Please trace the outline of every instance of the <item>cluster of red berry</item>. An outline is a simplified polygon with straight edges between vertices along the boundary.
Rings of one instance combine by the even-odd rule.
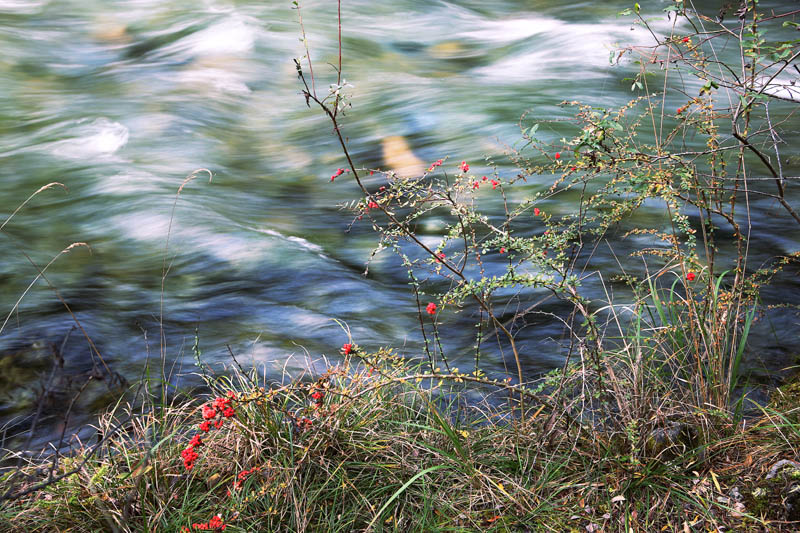
[[[235,480],[233,485],[234,489],[238,489],[242,487],[249,476],[254,473],[260,470],[260,467],[256,466],[248,470],[244,470],[238,474],[237,479]]]
[[[235,416],[235,411],[231,405],[231,401],[236,398],[234,391],[228,391],[227,398],[218,397],[209,405],[207,404],[202,407],[202,414],[203,420],[198,427],[200,431],[207,432],[211,429],[212,423],[214,428],[218,429],[222,427],[224,418],[229,418]],[[199,456],[195,449],[203,444],[202,439],[198,433],[192,437],[185,449],[181,453],[186,470],[191,470],[195,462]]]
[[[341,175],[346,172],[349,172],[349,170],[340,168],[337,168],[336,172],[331,176],[331,180],[329,181],[333,182],[335,179],[337,177]]]
[[[224,522],[220,515],[214,515],[208,522],[204,523],[196,523],[192,524],[192,529],[196,530],[219,531],[224,531],[227,526]],[[184,527],[181,531],[181,533],[191,533],[191,529],[188,527]]]
[[[500,181],[491,178],[490,182],[493,190],[497,188],[498,185],[500,185]],[[474,181],[472,185],[473,189],[479,189],[479,188],[481,184],[478,180]],[[484,176],[483,175],[482,180],[485,182],[490,180],[486,177],[488,176]]]
[[[318,409],[318,408],[322,407],[323,400],[325,395],[324,391],[317,389],[310,396],[314,402],[314,407]]]
[[[195,460],[199,457],[194,447],[202,445],[202,442],[197,435],[191,440],[189,446],[180,452],[183,459],[184,466],[186,470],[190,470],[193,468]]]
[[[443,161],[444,160],[440,159],[435,162],[431,164],[431,165],[427,170],[427,172],[433,172],[433,170],[437,167],[442,165]]]

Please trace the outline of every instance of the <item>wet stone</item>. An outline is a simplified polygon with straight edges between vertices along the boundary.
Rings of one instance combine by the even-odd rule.
[[[29,410],[35,405],[40,385],[40,376],[46,371],[51,368],[54,361],[56,352],[54,346],[48,343],[37,342],[27,347],[8,351],[0,353],[0,416],[5,416]]]

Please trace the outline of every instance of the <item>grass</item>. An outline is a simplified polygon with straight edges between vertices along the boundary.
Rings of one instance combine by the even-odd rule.
[[[68,471],[83,459],[87,461],[78,473],[3,506],[1,521],[19,531],[179,531],[219,515],[229,531],[795,531],[785,504],[797,484],[792,469],[767,481],[764,475],[779,458],[795,457],[800,438],[796,387],[789,388],[755,420],[738,425],[719,417],[712,441],[693,433],[688,437],[665,422],[658,431],[645,431],[655,443],[637,450],[631,443],[644,442],[580,417],[565,393],[526,391],[530,411],[523,417],[511,417],[515,387],[478,377],[447,374],[434,380],[421,368],[386,351],[349,358],[320,377],[264,385],[257,383],[255,373],[213,377],[208,382],[219,397],[235,390],[235,415],[207,434],[198,431],[202,400],[186,398],[164,408],[119,407],[100,420],[100,435],[111,435],[98,453],[90,454],[91,446],[60,462],[55,473]],[[199,433],[205,437],[193,469],[185,470],[180,454],[192,436]],[[479,404],[464,401],[465,377],[488,393]],[[40,481],[44,457],[25,465],[30,484]],[[121,432],[113,432],[119,420],[127,420]],[[578,380],[580,369],[576,366],[567,371]]]

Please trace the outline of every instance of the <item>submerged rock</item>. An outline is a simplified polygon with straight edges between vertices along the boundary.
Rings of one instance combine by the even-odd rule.
[[[102,42],[113,44],[126,44],[130,42],[131,38],[129,34],[127,25],[123,22],[111,16],[99,16],[92,22],[91,31],[91,36],[95,39]]]
[[[124,394],[127,384],[126,379],[109,367],[110,361],[106,359],[106,364],[96,364],[92,357],[86,358],[86,348],[66,349],[69,333],[60,345],[47,341],[38,341],[31,344],[0,352],[0,425],[5,431],[0,441],[4,447],[12,449],[27,445],[29,438],[33,447],[37,449],[48,442],[61,442],[60,437],[63,429],[66,436],[71,435],[116,401]]]
[[[383,157],[386,166],[393,171],[399,176],[412,178],[421,176],[425,172],[425,167],[423,163],[412,151],[406,139],[400,136],[391,136],[383,139],[382,143]]]
[[[433,58],[440,59],[447,59],[461,56],[465,50],[464,46],[462,43],[455,41],[445,41],[432,45],[429,49],[429,53]]]
[[[27,347],[9,351],[0,355],[0,416],[10,415],[30,410],[35,405],[39,394],[37,390],[40,375],[51,367],[56,357],[55,347],[51,343],[37,342]]]

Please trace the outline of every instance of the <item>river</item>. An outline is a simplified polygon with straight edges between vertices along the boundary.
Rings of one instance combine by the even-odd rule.
[[[52,346],[63,347],[65,389],[94,363],[87,340],[74,326],[78,320],[110,369],[133,383],[141,376],[146,359],[158,360],[163,266],[170,266],[163,293],[163,320],[167,369],[176,388],[196,385],[193,347],[197,330],[203,360],[213,366],[230,363],[228,345],[244,365],[262,365],[270,376],[322,366],[322,355],[335,359],[347,336],[335,319],[347,323],[356,342],[363,347],[394,346],[407,356],[420,355],[416,307],[404,270],[386,251],[375,260],[367,277],[361,274],[377,239],[366,223],[346,232],[352,217],[339,205],[360,195],[346,176],[330,184],[330,173],[346,164],[324,115],[305,106],[292,59],[304,55],[296,13],[289,1],[224,0],[0,0],[0,220],[4,220],[32,193],[50,181],[65,184],[39,193],[0,234],[1,353],[5,369]],[[519,117],[526,111],[539,118],[567,118],[570,111],[557,106],[563,100],[577,99],[599,106],[617,106],[629,101],[635,64],[611,65],[608,55],[620,45],[652,43],[648,32],[617,13],[630,6],[628,1],[484,0],[480,1],[346,0],[343,7],[344,74],[353,96],[343,124],[358,166],[386,168],[389,159],[413,166],[447,156],[481,168],[487,155],[499,160],[501,176],[516,173],[502,156],[505,146],[519,143]],[[797,330],[796,313],[768,313],[752,339],[748,367],[768,378],[795,361],[798,341],[777,332]],[[318,0],[301,3],[318,83],[323,90],[332,82],[337,43],[335,1]],[[0,385],[0,418],[10,438],[25,434],[45,373],[24,362],[12,372],[29,381],[22,388],[13,375]],[[542,320],[520,334],[527,377],[534,377],[563,363],[562,328],[557,321]],[[757,260],[800,250],[800,231],[778,225],[776,202],[753,202],[754,216],[764,220],[751,239]],[[443,339],[452,363],[467,371],[472,361],[473,330],[452,326]],[[800,172],[798,119],[790,118],[785,172]],[[88,422],[105,397],[100,389],[77,403],[71,426]],[[765,303],[800,295],[796,270],[765,293]],[[663,1],[642,2],[656,31],[670,31]],[[63,399],[48,408],[37,435],[44,438],[58,430]],[[483,370],[504,377],[510,363],[488,352]],[[73,242],[88,243],[60,256],[26,294],[40,267]],[[184,188],[171,218],[176,192],[185,177],[200,168],[209,169],[214,180],[201,175]],[[614,256],[600,249],[598,267],[614,270]],[[434,242],[440,226],[432,219],[421,230]],[[762,7],[788,8],[796,1],[761,2]],[[619,242],[623,252],[636,244]]]

